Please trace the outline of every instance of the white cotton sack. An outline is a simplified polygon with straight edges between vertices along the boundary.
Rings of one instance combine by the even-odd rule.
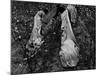
[[[71,67],[76,66],[78,61],[78,50],[79,50],[77,46],[76,45],[73,40],[69,39],[68,38],[65,42],[64,40],[64,43],[61,47],[60,56],[61,62],[64,67],[70,66]]]

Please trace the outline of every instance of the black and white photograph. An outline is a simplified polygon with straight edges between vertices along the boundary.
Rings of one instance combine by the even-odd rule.
[[[11,75],[24,74],[46,73],[57,72],[62,72],[90,70],[95,70],[96,68],[96,6],[94,5],[71,4],[63,3],[53,3],[45,2],[27,1],[23,1],[11,0],[11,31],[11,57],[10,55],[11,62],[10,60],[11,68],[10,66],[11,71]]]

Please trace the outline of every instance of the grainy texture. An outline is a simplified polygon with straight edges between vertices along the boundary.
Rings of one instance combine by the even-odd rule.
[[[54,19],[53,25],[51,25],[51,28],[46,30],[44,28],[44,33],[47,32],[48,30],[48,33],[44,35],[45,37],[44,39],[45,41],[41,47],[40,47],[38,52],[37,53],[34,57],[30,57],[34,54],[26,49],[26,45],[31,35],[32,29],[34,25],[34,17],[36,13],[40,10],[44,9],[44,8],[48,10],[49,11],[53,9],[57,4],[53,3],[46,3],[30,2],[12,1],[11,4],[11,74],[13,75],[18,74],[35,73],[48,72],[63,71],[82,70],[95,69],[96,67],[96,56],[95,58],[96,50],[96,29],[96,8],[95,6],[94,6],[74,5],[77,11],[77,14],[75,20],[76,20],[75,22],[71,21],[72,28],[76,39],[78,44],[79,44],[80,50],[79,54],[80,54],[78,65],[75,67],[71,67],[73,68],[68,67],[66,68],[62,67],[61,62],[60,63],[58,52],[59,54],[61,43],[61,37],[60,39],[61,33],[60,29],[61,21],[61,20],[59,16],[55,18]],[[63,7],[65,7],[69,4],[58,4],[60,5]]]

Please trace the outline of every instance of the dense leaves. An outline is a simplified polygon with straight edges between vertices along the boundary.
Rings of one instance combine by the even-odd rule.
[[[88,6],[78,5],[74,5],[77,10],[77,14],[75,23],[71,22],[72,28],[78,43],[80,48],[80,59],[78,65],[75,67],[69,68],[71,67],[65,68],[63,68],[60,62],[58,52],[59,54],[60,48],[61,39],[60,37],[61,33],[60,28],[61,20],[59,16],[54,18],[52,25],[50,27],[44,26],[48,28],[47,29],[43,27],[44,28],[43,30],[45,38],[42,39],[45,41],[40,47],[39,50],[36,54],[35,56],[31,56],[35,53],[31,51],[29,51],[26,49],[26,45],[31,35],[32,30],[34,25],[34,16],[39,10],[46,9],[49,11],[53,9],[57,4],[49,3],[28,2],[13,1],[12,0],[11,9],[11,72],[13,75],[17,74],[32,73],[47,72],[64,71],[75,70],[90,69],[94,69],[95,67],[95,43],[95,30],[96,26],[95,21],[95,13],[96,9],[95,6]],[[66,4],[58,4],[64,7],[65,7],[68,5]]]

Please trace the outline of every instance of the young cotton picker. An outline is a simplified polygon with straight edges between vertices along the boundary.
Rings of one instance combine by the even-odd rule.
[[[74,34],[72,30],[71,25],[69,18],[68,11],[69,11],[71,12],[72,11],[72,7],[70,6],[69,8],[68,6],[68,10],[67,8],[63,13],[60,11],[62,13],[61,15],[62,25],[61,23],[61,28],[63,31],[61,41],[61,51],[59,53],[62,65],[64,66],[62,67],[69,67],[67,66],[71,67],[76,66],[78,61],[79,61],[78,57],[79,47],[78,48],[77,44]],[[54,8],[51,12],[46,15],[45,15],[44,11],[38,11],[34,18],[34,25],[31,36],[27,45],[26,44],[26,48],[28,48],[28,50],[33,50],[31,51],[37,50],[34,48],[39,48],[43,42],[42,40],[43,36],[40,34],[42,23],[45,23],[46,25],[46,27],[45,26],[44,29],[45,31],[45,28],[50,25],[49,23],[50,23],[52,17],[54,17],[57,11],[57,8]],[[33,46],[35,47],[30,47],[30,45]],[[71,11],[70,11],[70,7],[71,7]],[[73,19],[71,20],[75,21]],[[47,30],[49,29],[48,27]],[[71,17],[73,18],[73,16]]]
[[[72,67],[76,66],[79,60],[78,57],[79,53],[77,52],[79,52],[79,48],[76,43],[77,43],[73,32],[71,26],[70,20],[69,19],[68,10],[66,9],[61,15],[62,23],[61,28],[63,31],[61,41],[62,39],[61,44],[61,51],[59,52],[62,65],[64,66],[62,67]]]

